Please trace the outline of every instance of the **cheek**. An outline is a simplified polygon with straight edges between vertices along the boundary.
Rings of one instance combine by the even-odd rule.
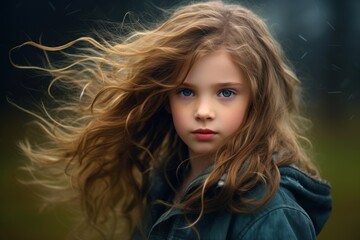
[[[177,103],[171,102],[170,100],[169,109],[170,113],[171,113],[174,125],[176,130],[179,131],[183,126],[186,121],[187,116],[188,117],[184,108],[184,107]]]
[[[225,125],[227,129],[227,130],[230,134],[233,133],[238,130],[240,126],[242,121],[242,117],[236,116],[238,117],[235,117],[231,119],[227,120],[226,125]]]
[[[230,111],[225,117],[224,115],[225,122],[223,123],[228,133],[231,134],[238,130],[241,125],[242,121],[243,122],[246,112],[246,108],[240,107],[242,108],[236,109],[238,110]]]
[[[176,112],[172,112],[172,116],[173,122],[175,126],[176,129],[178,129],[182,124],[184,122],[184,118],[182,114],[178,111]]]

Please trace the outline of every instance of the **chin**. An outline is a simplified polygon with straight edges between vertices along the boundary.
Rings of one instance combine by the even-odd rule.
[[[215,152],[217,150],[214,148],[204,148],[200,149],[193,149],[192,151],[194,155],[206,155],[210,154],[209,155]]]

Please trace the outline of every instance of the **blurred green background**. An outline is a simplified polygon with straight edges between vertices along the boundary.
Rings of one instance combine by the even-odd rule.
[[[296,1],[276,0],[270,1],[254,0],[252,1],[234,1],[249,7],[266,19],[271,30],[281,44],[303,83],[307,114],[313,120],[313,127],[310,133],[314,146],[314,157],[321,170],[323,178],[331,182],[333,199],[333,213],[318,239],[359,239],[360,229],[357,221],[360,217],[360,102],[359,94],[360,82],[360,14],[360,1],[312,0]],[[93,0],[29,1],[2,1],[0,25],[3,32],[0,42],[1,56],[0,60],[1,74],[1,131],[0,146],[1,150],[0,171],[0,239],[64,239],[71,228],[72,210],[61,208],[53,208],[40,212],[40,199],[33,190],[19,183],[22,174],[19,168],[25,162],[15,144],[26,135],[29,116],[8,104],[7,98],[19,105],[29,107],[31,102],[38,102],[43,96],[42,92],[46,89],[45,79],[34,77],[32,72],[16,70],[10,66],[7,55],[10,48],[29,39],[37,40],[42,36],[42,43],[53,45],[63,43],[76,37],[86,35],[90,28],[96,27],[96,20],[121,22],[126,11],[131,11],[138,15],[140,19],[147,19],[158,14],[156,6],[167,8],[182,1],[136,1],[112,0],[97,1]],[[21,53],[29,60],[34,56],[27,50]]]
[[[20,184],[17,179],[21,174],[18,169],[23,162],[13,143],[22,138],[25,130],[23,123],[26,118],[24,114],[15,113],[15,115],[2,117],[1,127],[2,132],[1,145],[0,188],[1,192],[0,203],[1,216],[0,221],[0,239],[38,240],[43,239],[65,239],[67,234],[71,229],[71,219],[73,215],[70,210],[62,208],[53,208],[40,212],[40,200],[31,189]],[[314,123],[313,136],[317,162],[320,166],[323,177],[332,184],[333,212],[328,222],[319,237],[320,240],[337,239],[358,239],[360,232],[358,221],[360,214],[360,178],[359,169],[360,143],[359,139],[360,129],[359,121],[348,121],[332,126],[327,125],[329,120],[317,119]]]

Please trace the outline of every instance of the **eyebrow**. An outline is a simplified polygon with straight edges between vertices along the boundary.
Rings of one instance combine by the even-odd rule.
[[[213,84],[213,87],[230,87],[235,86],[240,87],[244,85],[244,83],[234,82],[226,82],[222,83],[219,83]],[[180,85],[180,86],[185,87],[194,87],[197,85],[195,84],[189,83],[185,83],[185,82]]]

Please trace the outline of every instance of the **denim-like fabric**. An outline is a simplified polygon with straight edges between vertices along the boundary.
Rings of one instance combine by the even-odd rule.
[[[204,215],[199,222],[195,225],[196,229],[186,227],[189,223],[180,210],[176,209],[167,209],[163,206],[149,207],[149,213],[146,217],[143,238],[137,231],[133,239],[148,239],[155,240],[166,239],[170,240],[183,239],[203,239],[208,240],[231,239],[254,240],[269,240],[273,239],[282,240],[288,240],[297,239],[306,240],[315,239],[330,215],[332,204],[329,184],[315,180],[293,166],[279,167],[281,178],[280,185],[275,195],[270,202],[252,214],[246,214],[230,213],[224,210],[220,210],[216,212]],[[153,200],[158,199],[168,200],[173,197],[168,193],[172,192],[169,187],[161,176],[156,176],[154,187],[150,196]],[[261,196],[264,190],[260,185],[249,193],[253,197]],[[201,183],[206,177],[208,173],[206,172],[194,181],[195,185]],[[192,220],[196,216],[187,216]]]

